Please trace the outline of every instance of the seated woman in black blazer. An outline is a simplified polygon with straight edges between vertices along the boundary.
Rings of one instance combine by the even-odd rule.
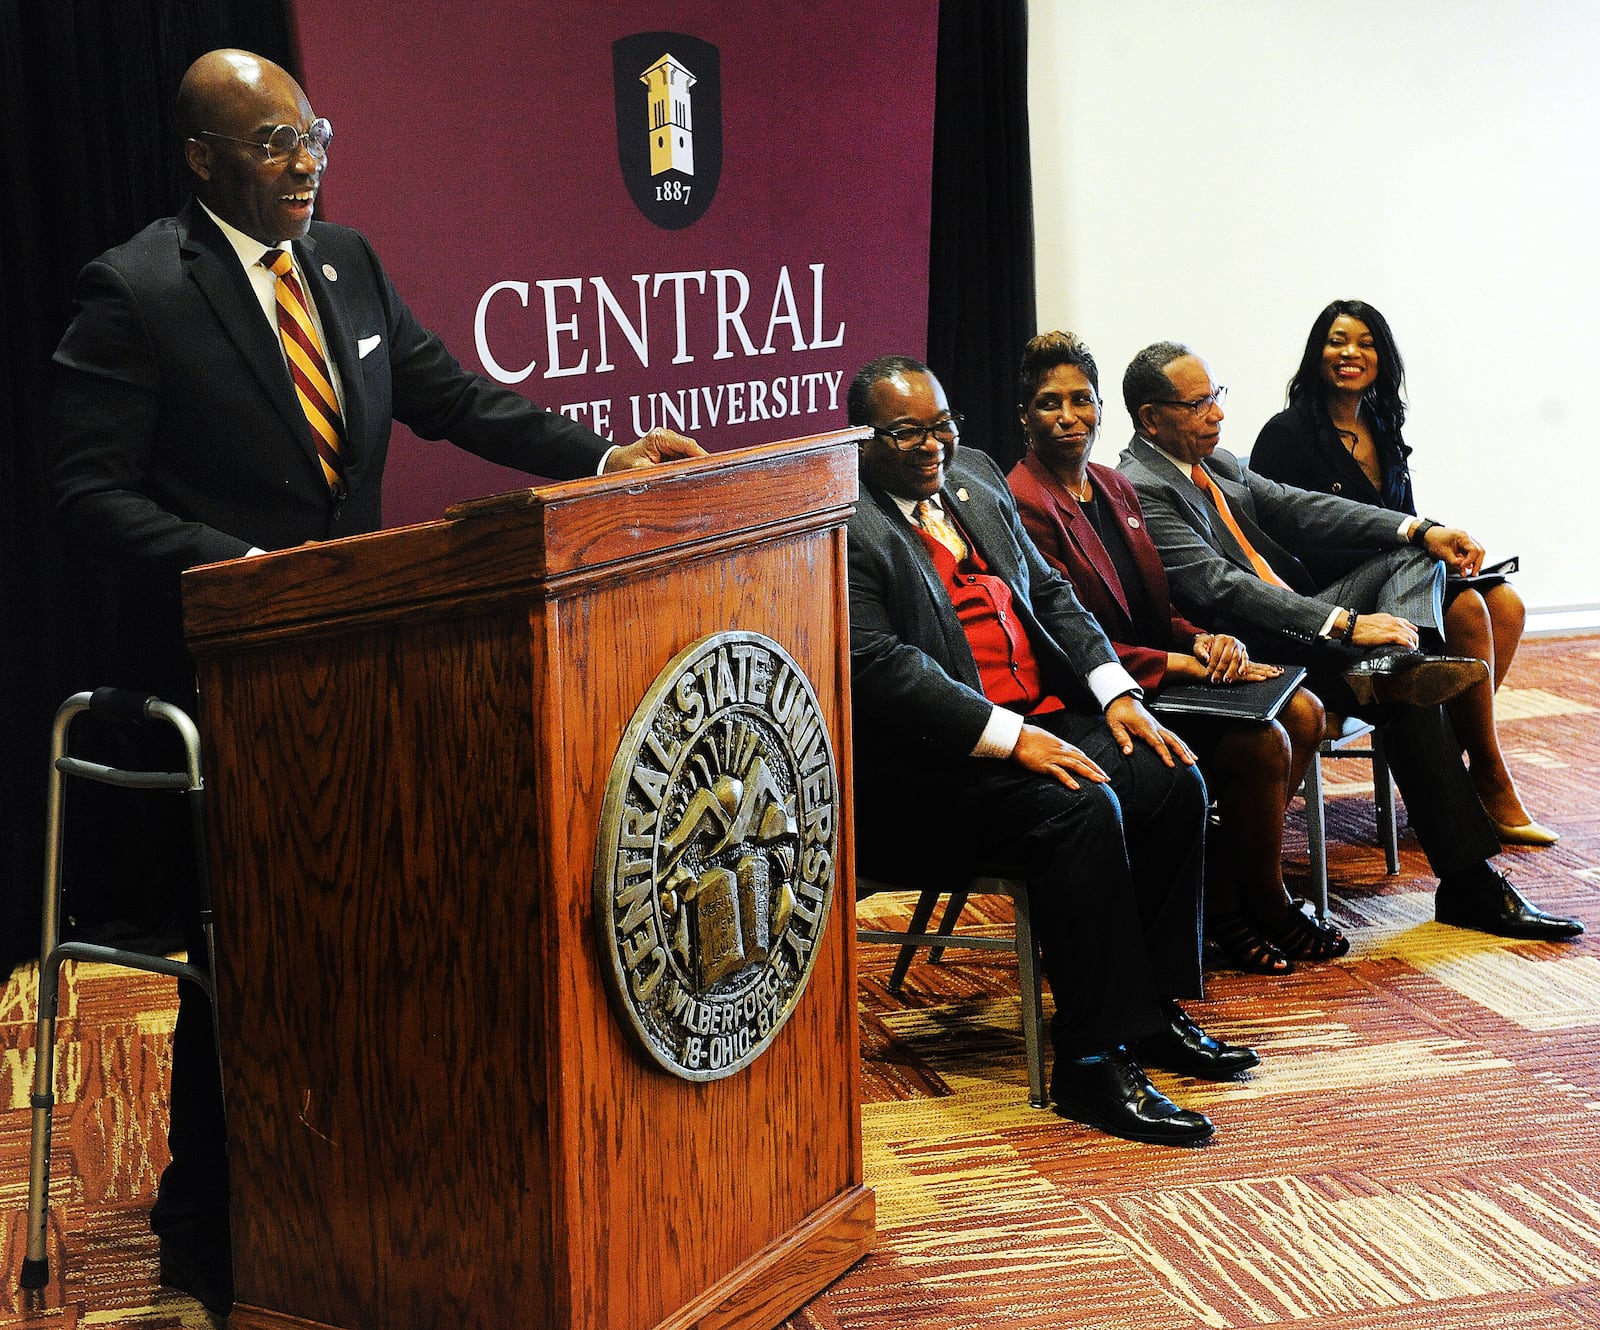
[[[1361,301],[1334,301],[1314,321],[1299,367],[1288,385],[1288,407],[1263,426],[1249,459],[1253,471],[1281,482],[1414,514],[1416,509],[1407,459],[1411,450],[1404,440],[1403,363],[1388,324],[1379,311]],[[1450,716],[1463,746],[1477,793],[1503,843],[1532,846],[1553,845],[1559,836],[1534,821],[1523,804],[1502,755],[1496,729],[1494,695],[1506,673],[1522,636],[1526,609],[1517,591],[1507,581],[1477,589],[1454,580],[1447,588],[1445,635],[1448,653],[1481,658],[1489,665],[1490,678],[1449,703]],[[1346,570],[1335,552],[1312,574],[1330,578]]]
[[[1279,672],[1278,667],[1251,661],[1238,639],[1202,630],[1174,611],[1160,557],[1148,536],[1133,487],[1120,473],[1087,460],[1099,430],[1101,405],[1096,364],[1087,347],[1072,334],[1051,331],[1032,338],[1022,356],[1018,411],[1030,452],[1007,477],[1025,526],[1044,557],[1072,583],[1081,601],[1097,618],[1124,666],[1149,694],[1176,680],[1260,679]],[[1288,974],[1296,960],[1324,960],[1345,954],[1350,944],[1338,928],[1307,913],[1304,902],[1291,899],[1282,881],[1281,852],[1285,807],[1298,789],[1326,723],[1320,700],[1299,688],[1271,723],[1169,719],[1198,755],[1218,808],[1220,832],[1207,847],[1206,933],[1236,968],[1269,974]]]

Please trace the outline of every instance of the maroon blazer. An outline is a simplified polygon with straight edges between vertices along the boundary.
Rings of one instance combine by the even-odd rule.
[[[1182,617],[1172,606],[1167,579],[1158,553],[1148,534],[1133,486],[1119,471],[1089,462],[1090,479],[1120,523],[1154,615],[1164,617],[1166,624],[1135,625],[1113,562],[1098,533],[1077,502],[1031,451],[1007,476],[1025,528],[1047,561],[1071,582],[1082,604],[1094,615],[1109,638],[1121,663],[1142,687],[1151,691],[1162,682],[1168,651],[1189,652],[1202,630]]]

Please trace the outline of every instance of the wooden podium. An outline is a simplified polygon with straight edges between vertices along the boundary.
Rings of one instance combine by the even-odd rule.
[[[456,507],[446,520],[192,570],[184,578],[186,628],[199,670],[217,926],[219,1006],[229,1130],[237,1327],[366,1329],[773,1327],[862,1256],[874,1240],[874,1196],[863,1184],[856,1010],[844,523],[856,496],[855,433],[838,433],[655,469],[522,491]],[[808,675],[838,758],[837,884],[805,987],[765,1053],[734,1074],[703,1082],[668,1073],[647,1057],[610,998],[595,913],[596,841],[611,765],[637,706],[665,665],[691,642],[733,628],[777,641]]]

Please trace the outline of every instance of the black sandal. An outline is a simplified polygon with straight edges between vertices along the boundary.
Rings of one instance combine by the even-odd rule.
[[[1308,912],[1309,902],[1297,897],[1291,903],[1287,914],[1283,920],[1266,928],[1266,937],[1281,954],[1298,961],[1325,961],[1344,956],[1350,949],[1350,941],[1337,926]]]
[[[1236,913],[1208,921],[1207,938],[1223,955],[1227,967],[1245,972],[1273,976],[1286,976],[1294,971],[1293,961],[1271,940],[1260,935],[1242,913]]]

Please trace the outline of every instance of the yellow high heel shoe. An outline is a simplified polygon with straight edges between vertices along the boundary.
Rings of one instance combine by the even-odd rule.
[[[1540,848],[1554,846],[1560,839],[1560,834],[1534,821],[1516,825],[1507,825],[1491,819],[1494,829],[1503,844]]]

